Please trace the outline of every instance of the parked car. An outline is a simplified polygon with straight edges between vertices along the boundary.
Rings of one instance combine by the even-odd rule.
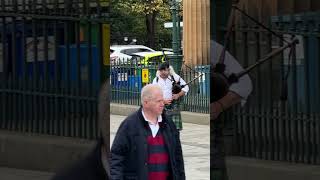
[[[140,52],[152,52],[156,51],[148,47],[141,45],[114,45],[110,47],[110,63],[113,64],[122,63],[126,63],[128,59],[130,59],[132,58],[132,54]]]
[[[132,64],[143,65],[153,65],[158,64],[165,61],[166,56],[164,55],[169,55],[173,54],[173,52],[167,51],[155,51],[153,52],[143,52],[133,53],[132,56],[131,60],[130,60]]]

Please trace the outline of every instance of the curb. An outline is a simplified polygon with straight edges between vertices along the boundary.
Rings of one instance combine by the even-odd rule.
[[[184,123],[188,123],[200,125],[210,125],[210,114],[195,113],[186,111],[183,111],[181,112],[182,120]],[[129,115],[139,109],[139,106],[122,104],[111,103],[110,106],[110,113],[114,115],[128,116]]]
[[[41,171],[50,172],[55,172],[68,166],[75,162],[84,157],[95,147],[96,141],[92,140],[83,139],[67,137],[34,134],[15,132],[0,130],[0,166],[13,168],[20,169],[24,169]]]

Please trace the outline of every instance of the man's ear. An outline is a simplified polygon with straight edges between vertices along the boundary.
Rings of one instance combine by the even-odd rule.
[[[143,102],[140,104],[145,105],[147,104],[147,101],[141,101]]]

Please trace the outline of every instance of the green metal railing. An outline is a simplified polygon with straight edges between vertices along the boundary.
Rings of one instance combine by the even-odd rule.
[[[40,1],[0,1],[0,80],[0,129],[31,133],[37,133],[53,135],[86,138],[90,139],[98,137],[97,107],[97,96],[101,82],[107,78],[107,64],[103,65],[103,58],[102,25],[106,23],[106,17],[102,13],[107,7],[101,6],[98,0],[93,6],[91,1],[53,1],[44,0]],[[98,37],[95,39],[91,38],[94,33]],[[81,27],[85,24],[85,28]]]
[[[161,59],[157,59],[153,62],[148,64],[141,64],[137,61],[130,59],[120,59],[112,64],[111,72],[111,76],[112,96],[111,101],[114,103],[126,104],[135,105],[141,105],[140,98],[140,93],[141,89],[145,84],[152,83],[156,75],[157,68]],[[209,66],[188,67],[184,65],[183,66],[182,70],[176,72],[187,82],[200,75],[203,74],[200,78],[192,82],[189,86],[189,93],[184,97],[183,102],[183,110],[188,111],[202,113],[209,113],[209,100],[210,96],[209,89],[210,88],[209,81],[209,76],[210,70]],[[146,75],[145,82],[143,76]]]
[[[293,52],[293,59],[289,62],[288,55],[289,51],[285,51],[280,55],[263,65],[255,69],[250,75],[254,85],[253,92],[244,107],[240,108],[236,108],[228,113],[225,118],[227,129],[231,128],[235,143],[234,154],[237,155],[269,160],[275,160],[299,163],[314,164],[320,164],[320,111],[319,107],[320,103],[320,60],[319,52],[320,44],[319,13],[307,13],[303,14],[272,17],[272,28],[279,34],[288,40],[292,39],[293,37],[298,38],[300,42]],[[235,57],[245,66],[252,64],[257,60],[269,52],[274,48],[282,46],[284,44],[269,33],[255,27],[244,26],[236,28],[230,44],[230,49]]]

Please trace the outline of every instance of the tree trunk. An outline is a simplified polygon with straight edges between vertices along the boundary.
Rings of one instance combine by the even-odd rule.
[[[151,48],[155,48],[155,28],[156,14],[158,13],[154,12],[150,14],[148,14],[146,15],[146,19],[147,35],[147,46]]]

